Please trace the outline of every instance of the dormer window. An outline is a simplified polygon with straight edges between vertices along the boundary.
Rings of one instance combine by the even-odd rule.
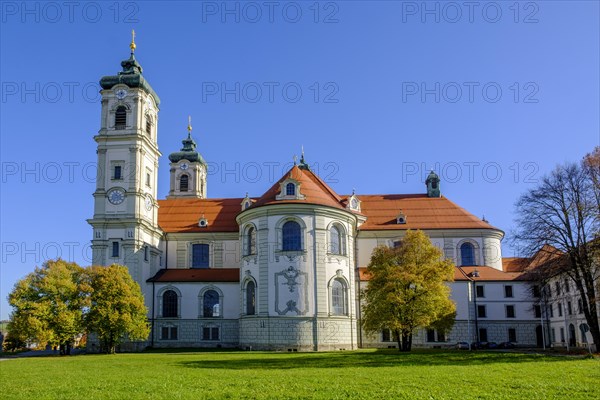
[[[406,215],[404,213],[400,212],[401,213],[397,216],[396,223],[399,224],[406,224]]]
[[[204,228],[208,227],[208,220],[206,218],[202,217],[201,219],[200,217],[199,224],[198,222],[199,227]]]
[[[126,128],[126,107],[124,106],[120,106],[116,108],[115,117],[115,129],[118,130],[122,130]]]
[[[247,209],[251,206],[253,202],[252,201],[249,197],[248,193],[247,192],[246,195],[242,201],[241,204],[241,210],[243,211]]]
[[[360,201],[353,191],[352,195],[349,197],[346,208],[352,211],[354,211],[361,212]]]
[[[287,183],[286,188],[286,196],[295,196],[296,191],[296,187],[294,183],[290,182],[291,183]]]
[[[302,194],[300,189],[301,183],[293,179],[289,178],[280,183],[280,193],[276,196],[276,200],[304,200],[306,197]]]

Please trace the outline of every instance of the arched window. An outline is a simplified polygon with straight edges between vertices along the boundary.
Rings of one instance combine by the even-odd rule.
[[[219,294],[214,290],[209,290],[204,293],[203,298],[203,318],[219,317],[220,313]]]
[[[256,313],[256,286],[254,282],[250,280],[246,285],[246,315],[255,315]]]
[[[282,251],[301,251],[301,227],[297,222],[293,221],[287,221],[282,228]]]
[[[125,129],[126,127],[126,107],[124,106],[120,106],[116,108],[115,117],[115,129],[120,130]]]
[[[291,183],[287,183],[286,188],[286,195],[289,196],[295,196],[295,194],[296,188],[294,183],[290,182]]]
[[[461,260],[461,265],[464,266],[471,266],[475,265],[475,261],[474,246],[470,243],[464,243],[460,246]]]
[[[341,255],[345,254],[345,236],[342,230],[338,227],[332,226],[329,233],[330,235],[329,240],[330,238],[330,247],[329,252],[332,254],[336,254]]]
[[[180,191],[185,192],[187,192],[189,187],[189,176],[186,174],[184,174],[180,176]]]
[[[347,315],[346,292],[346,285],[342,279],[337,278],[332,281],[331,288],[331,315]]]
[[[245,244],[246,248],[245,255],[251,255],[256,254],[256,232],[255,228],[252,226],[246,230]]]
[[[162,300],[162,317],[169,318],[176,318],[178,315],[178,296],[176,292],[172,290],[168,290],[163,293]]]

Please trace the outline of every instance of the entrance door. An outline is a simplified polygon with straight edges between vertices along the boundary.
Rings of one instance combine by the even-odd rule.
[[[574,347],[576,345],[575,328],[573,324],[570,324],[569,327],[569,345]]]

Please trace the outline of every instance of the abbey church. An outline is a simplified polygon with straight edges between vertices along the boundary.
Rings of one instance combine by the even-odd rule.
[[[130,58],[121,62],[122,72],[101,78],[101,125],[96,137],[99,170],[105,171],[96,183],[93,218],[87,221],[93,228],[92,248],[94,265],[124,264],[142,288],[152,328],[151,337],[139,347],[229,347],[291,351],[314,351],[396,346],[390,331],[368,336],[360,328],[360,292],[369,283],[365,271],[374,248],[379,245],[395,246],[408,229],[420,229],[456,264],[455,281],[450,284],[457,309],[456,323],[450,333],[424,329],[416,334],[413,343],[418,346],[443,346],[462,341],[509,341],[522,345],[538,345],[541,329],[527,285],[517,267],[518,260],[501,257],[503,232],[444,197],[439,177],[432,171],[424,182],[421,194],[339,194],[312,171],[304,156],[271,187],[250,197],[241,182],[238,198],[211,198],[208,193],[207,166],[193,138],[191,123],[181,145],[173,142],[169,151],[170,182],[167,199],[157,199],[158,175],[160,151],[157,142],[160,99],[144,76],[142,68],[134,55],[135,45],[132,41]]]

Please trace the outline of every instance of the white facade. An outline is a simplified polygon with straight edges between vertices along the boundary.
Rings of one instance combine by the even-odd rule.
[[[514,341],[523,345],[535,345],[536,324],[525,283],[502,275],[501,231],[468,213],[441,195],[437,176],[432,172],[427,180],[427,193],[416,195],[360,195],[340,196],[319,179],[302,160],[259,198],[211,199],[207,197],[206,166],[191,136],[191,125],[181,150],[170,155],[170,190],[167,200],[156,201],[159,150],[157,144],[158,98],[141,74],[141,68],[132,54],[131,58],[122,63],[123,71],[116,76],[102,78],[102,125],[95,139],[98,144],[98,164],[104,173],[99,177],[94,195],[94,217],[88,221],[94,229],[92,242],[94,265],[124,264],[142,288],[152,325],[152,336],[145,345],[160,347],[234,347],[291,351],[355,349],[359,347],[394,345],[389,335],[365,335],[360,328],[360,291],[368,283],[360,280],[359,270],[368,265],[373,250],[380,245],[392,246],[403,237],[407,229],[422,229],[448,258],[460,266],[481,266],[482,277],[470,277],[457,268],[457,280],[451,284],[453,300],[457,303],[457,322],[452,332],[417,332],[413,343],[418,346],[439,346],[464,341],[486,340],[499,342]],[[507,296],[506,286],[512,286],[512,296]],[[484,296],[475,297],[476,290],[484,290]],[[495,277],[486,279],[488,269]],[[486,315],[478,314],[482,306]]]

